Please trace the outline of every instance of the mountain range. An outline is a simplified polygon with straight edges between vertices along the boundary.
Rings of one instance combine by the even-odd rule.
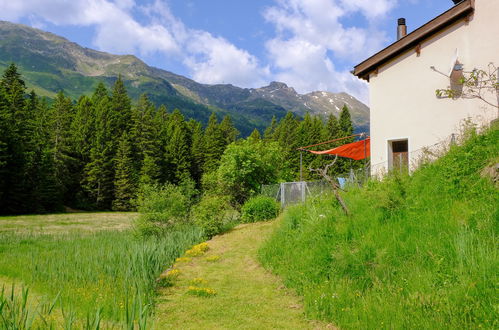
[[[244,137],[255,128],[262,130],[269,124],[273,115],[279,120],[289,111],[301,116],[308,112],[313,115],[327,116],[331,113],[338,115],[344,104],[350,109],[356,132],[369,130],[369,108],[364,104],[347,93],[334,93],[319,91],[306,94],[299,94],[292,88],[281,82],[272,82],[267,86],[259,88],[242,88],[227,84],[218,84],[214,85],[202,84],[188,78],[148,65],[133,55],[115,55],[83,47],[60,36],[24,25],[0,21],[0,69],[2,70],[12,62],[18,66],[29,89],[33,89],[40,95],[52,98],[60,89],[73,98],[86,94],[91,94],[99,81],[104,81],[109,87],[120,74],[131,97],[136,100],[143,93],[147,93],[153,103],[166,105],[168,109],[178,108],[188,117],[205,122],[214,111],[219,117],[229,114]]]

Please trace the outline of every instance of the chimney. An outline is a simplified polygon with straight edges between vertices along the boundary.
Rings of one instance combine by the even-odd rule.
[[[398,19],[397,36],[397,40],[399,40],[407,35],[407,29],[406,22],[405,18],[400,18]]]

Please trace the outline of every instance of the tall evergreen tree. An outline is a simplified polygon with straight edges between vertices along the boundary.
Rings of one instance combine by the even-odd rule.
[[[133,166],[132,153],[128,133],[125,131],[122,135],[119,142],[117,153],[115,159],[115,170],[116,168],[114,187],[115,190],[114,195],[115,198],[112,203],[112,209],[118,211],[128,211],[132,209],[132,202],[136,194],[136,183]]]
[[[331,140],[336,139],[340,137],[340,128],[337,117],[333,114],[331,113],[328,117],[328,119],[325,127],[324,138],[326,140]]]
[[[205,146],[203,136],[203,131],[201,123],[191,119],[188,124],[191,136],[191,140],[192,142],[190,151],[191,155],[191,175],[195,182],[199,186],[202,177],[204,161],[205,157]]]
[[[261,139],[261,135],[259,131],[255,128],[252,132],[248,138],[248,140],[252,143],[256,143],[260,141]]]
[[[132,121],[131,106],[131,101],[129,97],[123,82],[120,75],[114,85],[111,98],[111,118],[112,122],[111,127],[113,136],[119,139],[123,132],[127,131],[127,133],[130,129]]]
[[[209,119],[208,124],[206,128],[204,136],[205,152],[204,172],[207,173],[212,172],[218,168],[219,162],[222,155],[225,149],[226,141],[220,128],[218,124],[216,115],[213,112]]]
[[[352,135],[354,130],[353,128],[353,124],[351,118],[350,112],[347,106],[345,105],[344,105],[341,111],[339,119],[339,124],[342,134],[343,137],[346,137]],[[353,141],[353,139],[347,141],[349,141],[349,142]]]
[[[159,130],[159,126],[155,119],[156,114],[156,110],[154,106],[149,100],[146,94],[142,94],[137,105],[132,111],[132,123],[131,134],[132,148],[134,160],[134,168],[139,174],[139,180],[140,184],[151,184],[159,182],[161,175],[161,154]]]
[[[3,185],[3,190],[2,199],[0,202],[0,209],[5,213],[18,213],[27,208],[29,192],[29,188],[27,180],[27,145],[31,133],[28,128],[30,125],[28,122],[29,118],[26,111],[25,92],[25,84],[17,70],[15,65],[11,64],[5,71],[0,82],[0,94],[2,94],[0,108],[0,115],[2,132],[0,140],[0,185]]]
[[[277,126],[277,120],[275,116],[275,115],[272,117],[271,124],[265,129],[264,134],[264,139],[267,140],[273,140],[274,136]]]
[[[296,117],[292,112],[288,112],[284,118],[280,121],[275,131],[274,138],[279,144],[283,149],[285,153],[285,158],[288,162],[288,166],[295,175],[296,180],[299,176],[300,154],[296,149],[301,146],[298,134],[299,123]]]
[[[239,135],[239,131],[234,127],[232,120],[230,116],[226,115],[220,124],[219,128],[225,140],[225,144],[226,146],[236,141],[237,136]]]
[[[74,160],[71,156],[71,142],[70,127],[72,119],[72,103],[70,99],[65,96],[63,92],[59,92],[56,97],[53,105],[50,111],[51,117],[51,121],[50,125],[51,129],[51,136],[52,154],[54,161],[55,178],[57,178],[60,189],[64,194],[67,190],[69,181],[73,179],[73,173],[69,170]]]
[[[190,138],[189,131],[182,115],[178,109],[175,109],[170,118],[169,135],[169,143],[167,149],[167,153],[173,168],[173,183],[178,184],[190,177],[191,162],[190,145]]]
[[[85,166],[82,184],[92,203],[96,207],[100,209],[109,209],[114,198],[114,170],[113,161],[115,154],[114,143],[112,133],[113,121],[111,102],[103,85],[99,85],[91,98],[94,106],[95,117],[95,126],[93,143],[90,152],[90,160]]]

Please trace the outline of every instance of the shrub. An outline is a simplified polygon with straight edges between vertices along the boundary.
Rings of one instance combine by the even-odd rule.
[[[273,219],[279,214],[280,206],[273,198],[260,195],[252,198],[247,201],[243,206],[241,210],[243,222],[253,222]]]
[[[223,194],[230,196],[233,204],[241,205],[251,196],[260,190],[262,184],[276,183],[284,170],[286,162],[282,148],[276,143],[253,142],[246,140],[237,143],[233,143],[229,145],[222,156],[219,167],[216,174],[217,176],[215,183]]]
[[[211,237],[217,234],[225,231],[233,227],[237,220],[238,214],[230,205],[228,197],[220,196],[207,196],[205,195],[198,204],[193,207],[192,214],[192,218],[195,224],[203,228],[206,236]]]
[[[161,186],[157,185],[147,185],[143,186],[138,198],[138,210],[140,215],[135,224],[136,230],[142,235],[148,236],[154,234],[159,234],[170,228],[188,221],[189,199],[185,196],[181,187],[176,186],[169,184]]]

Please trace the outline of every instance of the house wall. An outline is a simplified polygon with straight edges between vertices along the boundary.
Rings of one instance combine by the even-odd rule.
[[[464,119],[469,118],[478,125],[483,125],[498,117],[498,110],[477,99],[438,99],[435,90],[445,88],[451,84],[449,78],[431,69],[432,65],[436,70],[448,74],[457,48],[458,59],[464,66],[464,71],[470,71],[475,68],[486,69],[490,61],[499,67],[499,0],[476,0],[475,11],[469,22],[461,21],[457,23],[422,43],[420,57],[413,49],[379,68],[378,73],[370,75],[370,103],[371,119],[370,123],[371,141],[371,171],[373,175],[383,173],[387,170],[389,154],[388,141],[405,139],[409,140],[409,161],[412,169],[421,155],[421,149],[449,139],[451,134],[459,132]],[[487,95],[488,99],[494,103],[498,102],[497,95]]]

